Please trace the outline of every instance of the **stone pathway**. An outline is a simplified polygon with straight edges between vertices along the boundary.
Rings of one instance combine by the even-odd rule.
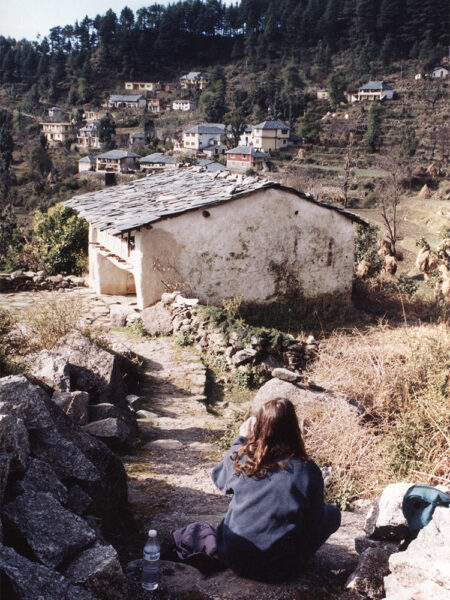
[[[222,520],[230,499],[219,493],[210,480],[211,469],[220,459],[221,453],[215,442],[225,428],[234,408],[222,403],[211,407],[205,395],[206,371],[199,354],[191,348],[180,348],[172,338],[132,338],[123,331],[110,329],[109,308],[112,304],[124,304],[136,308],[135,298],[105,296],[98,298],[88,287],[56,292],[76,296],[83,300],[86,308],[85,320],[87,324],[105,329],[109,340],[126,346],[140,357],[142,368],[138,393],[143,399],[138,421],[141,444],[122,457],[129,476],[129,496],[130,508],[143,533],[148,528],[157,528],[163,551],[168,544],[171,530],[195,521],[206,521],[215,526]],[[347,591],[343,596],[342,586],[357,560],[354,548],[354,538],[362,535],[363,516],[346,512],[341,528],[317,554],[311,569],[297,581],[275,586],[244,580],[227,571],[206,579],[194,568],[174,563],[163,563],[161,588],[158,594],[143,592],[139,584],[139,575],[130,575],[130,600],[152,599],[167,600],[280,600],[285,598],[290,600],[351,599]],[[14,294],[0,294],[0,306],[19,312],[49,292],[21,292]],[[137,537],[130,543],[129,558],[139,558],[142,551],[142,538]]]

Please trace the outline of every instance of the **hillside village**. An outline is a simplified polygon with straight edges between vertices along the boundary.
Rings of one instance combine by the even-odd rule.
[[[183,1],[82,18],[33,41],[0,37],[0,598],[13,600],[445,600],[450,596],[450,511],[445,501],[450,497],[450,131],[448,126],[450,75],[445,3],[335,0],[279,1],[242,0],[239,4]],[[342,524],[295,576],[274,583],[242,576],[224,565],[180,559],[173,547],[173,531],[196,521],[219,527],[231,501],[212,484],[211,473],[248,418],[273,398],[288,398],[294,406],[308,454],[320,468],[326,503],[340,507]],[[417,534],[404,510],[405,498],[415,483],[430,485],[441,499]],[[143,551],[148,529],[157,529],[161,550],[158,590],[142,589]]]

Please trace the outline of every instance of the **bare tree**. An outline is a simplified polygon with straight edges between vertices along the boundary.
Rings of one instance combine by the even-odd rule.
[[[353,131],[349,131],[347,139],[347,143],[346,156],[344,168],[343,193],[343,205],[346,209],[348,206],[348,196],[349,184],[351,180],[352,174],[352,168],[353,164],[352,155],[352,148],[354,140],[354,135]]]
[[[398,211],[401,199],[401,177],[402,169],[400,163],[392,154],[389,158],[389,163],[385,159],[380,165],[388,174],[382,179],[381,179],[377,186],[377,201],[386,230],[391,249],[391,254],[395,257],[397,253],[396,245],[399,238],[399,216]]]

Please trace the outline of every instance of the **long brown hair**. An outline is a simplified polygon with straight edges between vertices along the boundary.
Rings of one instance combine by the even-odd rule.
[[[264,478],[269,471],[274,471],[281,468],[285,468],[288,459],[294,458],[309,460],[301,434],[296,413],[293,405],[287,398],[275,398],[263,404],[257,412],[253,431],[243,445],[230,456],[235,465],[235,473],[260,478]],[[246,456],[246,460],[240,460]]]

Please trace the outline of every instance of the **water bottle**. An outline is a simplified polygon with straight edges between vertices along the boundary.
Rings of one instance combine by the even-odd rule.
[[[142,588],[146,590],[154,590],[158,588],[159,582],[159,571],[160,547],[156,538],[157,532],[153,529],[148,532],[149,537],[144,547],[143,554],[142,584]]]

